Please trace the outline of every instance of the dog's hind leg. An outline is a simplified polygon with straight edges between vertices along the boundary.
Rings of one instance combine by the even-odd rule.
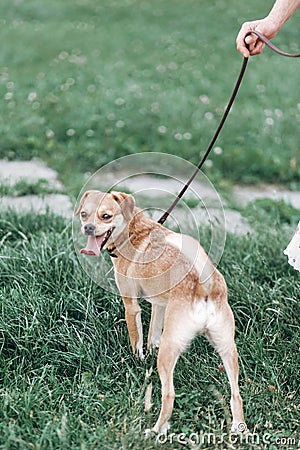
[[[238,383],[239,373],[238,354],[234,338],[234,320],[232,312],[228,304],[222,306],[223,310],[219,312],[218,317],[213,326],[210,326],[206,333],[209,340],[221,357],[229,380],[231,391],[231,398],[230,403],[232,415],[232,431],[243,433],[247,432],[247,428],[245,423],[243,409],[243,404],[241,396],[240,396]]]
[[[231,429],[233,432],[244,433],[248,430],[245,422],[243,410],[243,404],[242,399],[239,392],[238,381],[239,373],[238,354],[234,342],[232,349],[224,353],[220,353],[229,381],[231,389],[231,398],[230,403],[232,415],[232,424]]]
[[[175,396],[175,393],[173,381],[173,375],[175,366],[178,358],[181,352],[179,348],[169,343],[162,335],[157,362],[157,366],[161,382],[161,399],[162,403],[159,417],[153,429],[154,432],[165,432],[169,429],[168,421],[171,416],[173,408]]]
[[[195,329],[190,326],[190,319],[185,309],[180,305],[168,304],[165,315],[164,329],[161,338],[157,362],[157,366],[161,382],[161,392],[162,404],[159,417],[153,429],[154,432],[166,432],[168,428],[168,421],[171,416],[174,404],[175,394],[173,380],[173,376],[176,363],[180,355],[186,348],[196,334]]]
[[[143,336],[141,316],[141,309],[138,302],[138,298],[127,297],[123,296],[123,301],[125,308],[125,317],[129,334],[130,342],[132,347],[133,353],[137,355],[138,357],[142,359],[144,358],[143,349]]]
[[[163,328],[166,307],[164,306],[159,305],[155,304],[152,304],[152,309],[151,318],[148,335],[148,339],[147,348],[151,350],[153,348],[158,348],[160,344],[160,341]]]

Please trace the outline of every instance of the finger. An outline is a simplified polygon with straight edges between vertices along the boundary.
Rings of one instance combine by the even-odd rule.
[[[255,35],[251,35],[253,34],[246,36],[245,40],[244,38],[246,44],[254,44],[257,40],[257,36]]]
[[[248,50],[245,44],[244,39],[244,37],[240,32],[236,40],[236,47],[239,52],[245,57],[248,58],[250,55]]]
[[[244,57],[248,58],[250,55],[249,51],[245,45],[243,41],[241,42],[237,42],[237,49]]]
[[[256,45],[252,48],[254,49],[250,49],[250,55],[253,56],[260,54],[261,54],[264,48],[265,44],[263,42],[259,41],[258,41]]]

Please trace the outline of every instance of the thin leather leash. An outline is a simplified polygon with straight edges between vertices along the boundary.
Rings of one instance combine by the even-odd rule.
[[[248,61],[248,57],[244,57],[241,69],[232,93],[227,106],[214,135],[207,149],[199,163],[196,169],[190,178],[185,184],[181,191],[178,194],[176,198],[168,209],[161,217],[158,221],[159,224],[163,224],[166,220],[179,201],[183,196],[201,169],[204,163],[212,149],[221,131],[226,120],[237,95],[240,86],[244,76]],[[249,34],[255,34],[262,41],[272,50],[276,53],[282,56],[296,58],[300,57],[300,53],[298,54],[291,54],[283,51],[278,48],[265,37],[264,35],[257,31],[250,31],[245,35],[245,39]]]

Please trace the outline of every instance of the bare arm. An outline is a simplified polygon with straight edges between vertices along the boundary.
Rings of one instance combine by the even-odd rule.
[[[265,45],[258,39],[256,35],[250,35],[245,39],[249,47],[249,51],[246,46],[244,40],[246,33],[250,31],[256,30],[265,35],[268,39],[272,39],[282,27],[287,20],[291,17],[300,5],[300,0],[276,0],[269,14],[263,19],[244,23],[241,28],[236,39],[237,49],[246,57],[252,55],[256,55],[261,53]]]

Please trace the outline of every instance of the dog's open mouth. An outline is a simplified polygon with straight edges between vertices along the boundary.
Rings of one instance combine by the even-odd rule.
[[[92,256],[99,256],[101,252],[108,240],[112,233],[114,228],[111,228],[103,234],[99,236],[89,235],[88,238],[87,246],[79,251],[82,254],[86,254]]]

